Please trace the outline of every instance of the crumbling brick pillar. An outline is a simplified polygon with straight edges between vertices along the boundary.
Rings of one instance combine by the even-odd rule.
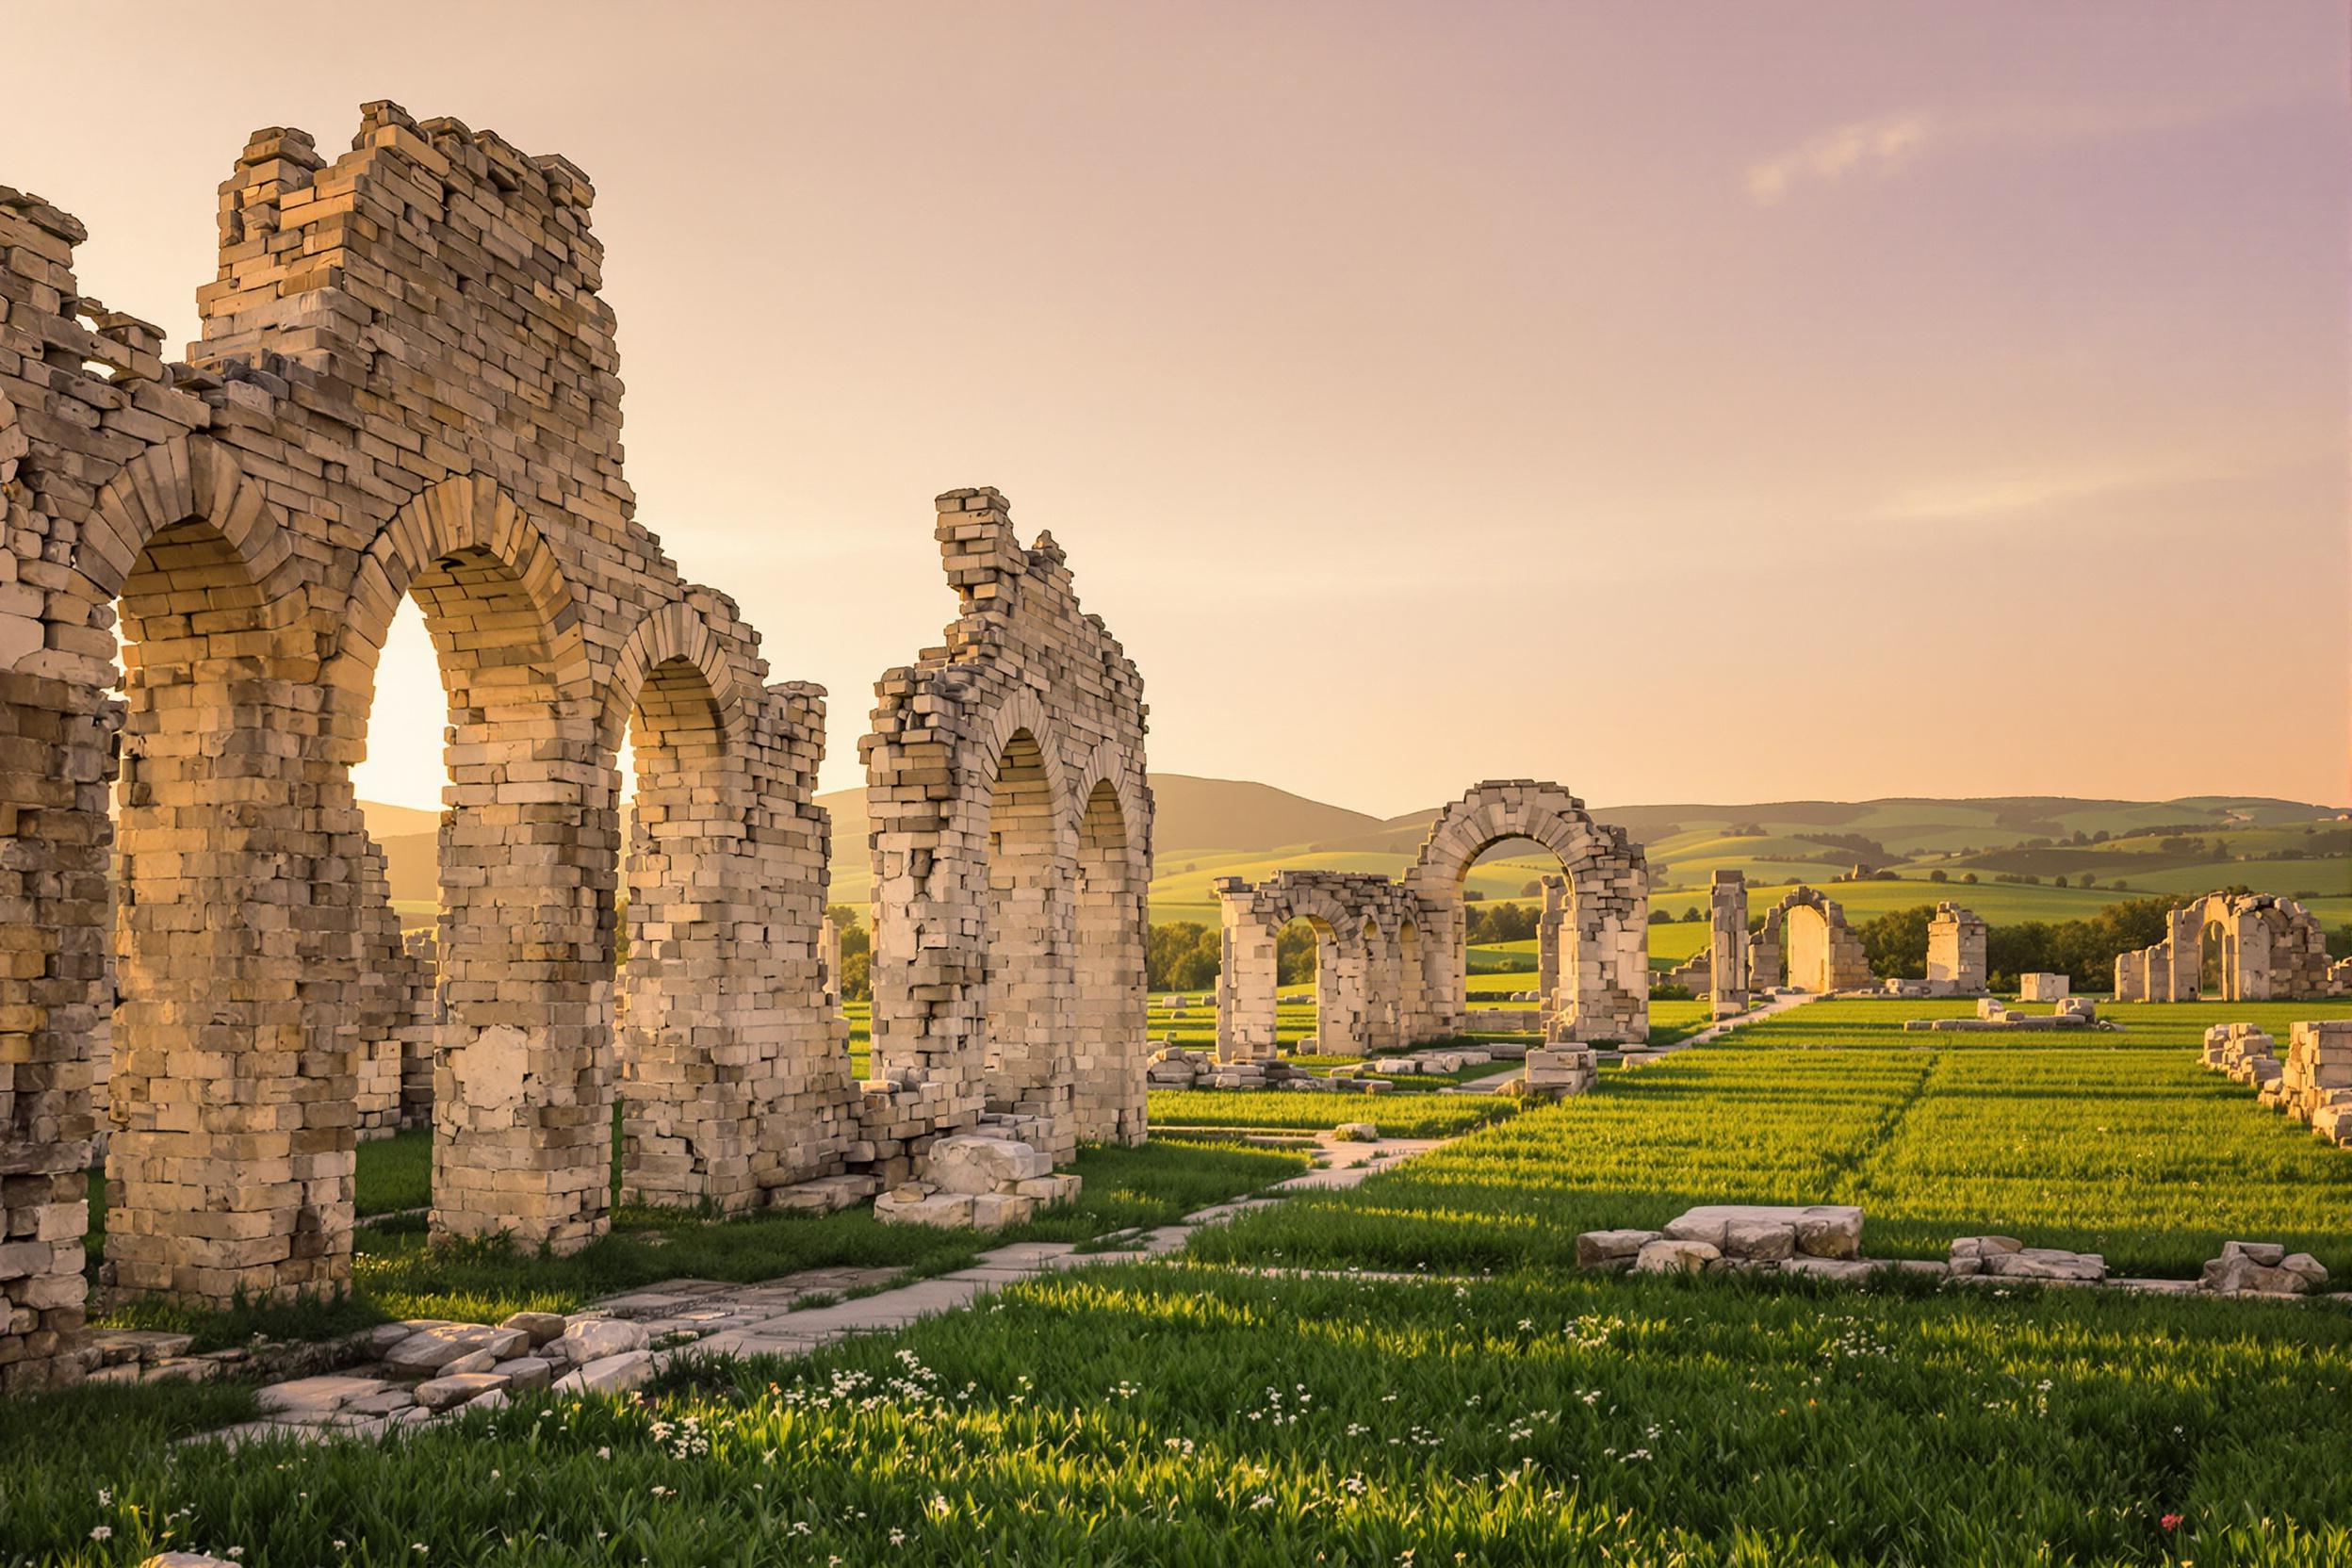
[[[1254,909],[1254,888],[1239,878],[1226,877],[1212,884],[1220,907],[1220,963],[1217,985],[1217,1056],[1220,1061],[1266,1060],[1277,1055],[1278,939],[1281,923],[1265,918]]]
[[[113,771],[113,717],[97,688],[10,670],[0,672],[0,895],[13,914],[0,932],[0,1391],[14,1392],[74,1380],[82,1372],[73,1348],[85,1320],[86,1199],[93,1126],[88,1050],[106,998],[109,831],[106,800]],[[12,612],[0,614],[0,638],[39,637],[38,625]],[[12,409],[0,399],[0,482],[13,477],[8,444]],[[0,554],[0,573],[24,564],[16,554]],[[8,239],[12,215],[0,209],[0,239]]]
[[[208,441],[159,448],[131,463],[99,498],[90,530],[110,533],[116,547],[91,547],[94,560],[135,550],[121,587],[126,714],[118,834],[119,1010],[115,1020],[106,1281],[114,1287],[222,1304],[335,1286],[350,1277],[359,1036],[358,906],[350,878],[318,875],[338,858],[334,818],[312,787],[318,639],[301,587],[281,572],[283,537],[259,488]]]
[[[760,1117],[775,1096],[777,1040],[761,1030],[760,1015],[771,1003],[760,971],[761,940],[745,941],[758,897],[748,835],[760,791],[745,755],[744,715],[732,703],[723,714],[708,676],[690,657],[674,653],[645,675],[635,703],[631,732],[637,792],[626,868],[629,939],[617,1056],[624,1083],[622,1201],[662,1205],[709,1204],[724,1212],[750,1207],[760,1197]]]
[[[1131,832],[1113,783],[1099,780],[1088,794],[1081,820],[1073,903],[1070,1018],[1075,1052],[1075,1117],[1080,1139],[1136,1144],[1144,1139],[1146,1085],[1138,1065],[1148,1054],[1145,954],[1148,938],[1145,876],[1149,854]]]
[[[1716,870],[1710,878],[1708,971],[1711,1015],[1719,1020],[1746,1012],[1750,999],[1750,977],[1748,968],[1748,893],[1743,873],[1737,870]]]
[[[1565,1021],[1575,1011],[1575,995],[1562,995],[1561,981],[1563,967],[1573,975],[1575,957],[1563,955],[1563,945],[1574,943],[1573,895],[1566,876],[1554,874],[1541,876],[1542,906],[1537,925],[1540,1026],[1545,1041],[1562,1038]]]
[[[1074,844],[1066,843],[1065,808],[1045,767],[1043,746],[1034,732],[1016,730],[1004,748],[988,799],[983,920],[985,934],[985,1092],[988,1110],[1036,1125],[1032,1140],[1064,1160],[1075,1150],[1074,980],[1072,975]]]
[[[1988,986],[1986,924],[1979,916],[1949,901],[1940,901],[1929,926],[1925,974],[1933,995],[1972,995],[1984,993]]]

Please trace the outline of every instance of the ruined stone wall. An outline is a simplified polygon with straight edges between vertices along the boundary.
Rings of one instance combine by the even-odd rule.
[[[1797,887],[1766,916],[1764,926],[1749,938],[1747,949],[1751,984],[1767,991],[1786,986],[1823,994],[1870,988],[1874,980],[1859,937],[1850,926],[1840,905],[1809,887]],[[1818,923],[1799,935],[1799,942],[1809,947],[1809,960],[1797,963],[1802,972],[1791,973],[1790,920]]]
[[[379,1108],[391,939],[349,774],[369,741],[375,659],[403,597],[422,606],[449,693],[435,1120],[434,1230],[578,1246],[605,1228],[612,1086],[617,747],[629,728],[674,760],[679,811],[657,815],[644,905],[656,973],[632,972],[631,1037],[618,1042],[636,1101],[661,1108],[629,1153],[643,1189],[735,1202],[745,1183],[838,1168],[858,1135],[844,1053],[818,1001],[826,823],[808,794],[823,735],[820,692],[767,685],[756,638],[723,595],[688,586],[641,525],[621,470],[618,368],[586,178],[565,161],[376,103],[345,155],[329,160],[298,130],[257,133],[220,189],[220,272],[198,295],[204,333],[188,367],[165,366],[158,331],[79,295],[71,266],[81,225],[41,199],[0,190],[0,430],[8,512],[0,568],[0,700],[14,745],[0,790],[18,951],[0,980],[7,1135],[0,1378],[14,1386],[50,1377],[81,1313],[79,1173],[93,1130],[89,1080],[110,926],[119,929],[106,1275],[115,1286],[210,1301],[336,1285],[348,1278],[362,1069]],[[106,789],[120,769],[120,824],[109,829]]]
[[[1318,1043],[1324,1053],[1373,1054],[1465,1032],[1471,1025],[1464,983],[1462,877],[1480,853],[1508,837],[1534,838],[1560,857],[1566,874],[1544,877],[1533,1023],[1550,1040],[1639,1040],[1646,1038],[1648,999],[1646,866],[1620,830],[1594,825],[1578,802],[1559,786],[1521,782],[1481,784],[1440,817],[1417,864],[1402,882],[1354,872],[1284,871],[1256,887],[1232,877],[1215,883],[1222,915],[1217,1051],[1222,1061],[1261,1059],[1275,1054],[1275,941],[1282,926],[1295,917],[1314,922],[1318,937]]]
[[[1409,891],[1394,881],[1372,874],[1287,870],[1254,887],[1237,878],[1219,878],[1214,885],[1220,906],[1220,966],[1217,995],[1218,1058],[1222,1061],[1264,1060],[1276,1055],[1277,939],[1292,920],[1306,920],[1316,933],[1316,1041],[1320,1054],[1359,1055],[1393,1051],[1415,1038],[1427,1017],[1418,950],[1420,908]]]
[[[2150,947],[2117,956],[2114,971],[2116,1001],[2175,1002],[2194,1000],[2208,993],[2205,973],[2205,943],[2208,927],[2218,928],[2218,988],[2210,993],[2216,1001],[2315,1000],[2352,993],[2352,965],[2330,962],[2320,921],[2297,901],[2271,894],[2213,893],[2169,913],[2166,937]]]
[[[1988,985],[1986,924],[1980,917],[1950,901],[1940,901],[1929,924],[1926,976],[1932,995],[1972,995],[1984,993]]]
[[[1425,983],[1437,1033],[1461,1033],[1467,1025],[1462,883],[1480,853],[1508,838],[1530,838],[1557,855],[1563,868],[1565,904],[1558,927],[1558,979],[1551,1031],[1563,1040],[1638,1041],[1646,1038],[1648,1009],[1646,862],[1622,830],[1595,824],[1577,798],[1558,784],[1528,780],[1482,782],[1439,814],[1416,862],[1402,879],[1421,908]]]
[[[949,1132],[997,1116],[1006,1130],[1065,1159],[1082,1137],[1138,1142],[1144,1135],[1146,895],[1152,815],[1141,678],[1099,617],[1081,612],[1062,550],[1047,533],[1024,548],[997,491],[955,490],[939,498],[935,534],[961,611],[941,645],[879,680],[872,730],[859,743],[867,772],[873,867],[873,1036],[880,1125]]]

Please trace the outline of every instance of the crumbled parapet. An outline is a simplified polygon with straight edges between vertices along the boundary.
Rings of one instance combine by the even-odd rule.
[[[1854,1205],[1730,1205],[1697,1206],[1669,1222],[1664,1231],[1668,1239],[1706,1242],[1721,1250],[1723,1256],[1749,1261],[1775,1261],[1800,1256],[1842,1260],[1858,1259],[1865,1218],[1863,1210]]]
[[[2030,972],[2018,975],[2020,1001],[2055,1003],[2066,999],[2070,993],[2071,977],[2066,973]]]
[[[2309,1253],[2287,1253],[2283,1244],[2233,1241],[2226,1243],[2221,1256],[2204,1264],[2200,1278],[2200,1288],[2218,1294],[2304,1295],[2324,1289],[2329,1278],[2327,1268]]]
[[[1957,1237],[1951,1245],[1948,1268],[1952,1278],[1988,1276],[2010,1279],[2068,1282],[2094,1282],[2106,1278],[2106,1266],[2102,1255],[2025,1246],[2016,1238],[2001,1235]]]

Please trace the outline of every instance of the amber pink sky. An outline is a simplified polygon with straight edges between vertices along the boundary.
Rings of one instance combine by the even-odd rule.
[[[689,575],[733,592],[763,633],[775,671],[833,691],[827,788],[852,784],[874,678],[934,640],[952,608],[928,531],[934,492],[987,482],[1067,546],[1080,587],[1146,672],[1157,767],[1263,780],[1382,814],[1432,805],[1479,776],[1558,776],[1595,802],[2034,792],[2149,796],[2228,791],[2343,802],[2347,789],[2346,24],[2341,4],[1954,4],[1943,5],[309,6],[238,21],[213,8],[80,6],[44,40],[15,37],[0,117],[0,180],[43,193],[88,221],[84,286],[186,338],[212,264],[214,188],[254,126],[296,123],[340,149],[368,97],[459,118],[589,171],[621,330],[630,472],[647,523]],[[363,794],[417,805],[437,798],[438,690],[414,641],[391,658]]]

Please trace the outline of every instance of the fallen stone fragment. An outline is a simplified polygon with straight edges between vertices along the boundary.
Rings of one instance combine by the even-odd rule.
[[[480,1395],[505,1388],[507,1379],[494,1372],[469,1372],[428,1380],[417,1385],[414,1392],[417,1403],[429,1411],[439,1412],[466,1403]]]
[[[384,1380],[359,1377],[321,1376],[293,1380],[263,1387],[256,1393],[256,1406],[267,1413],[298,1413],[323,1416],[354,1400],[380,1394],[388,1386]]]
[[[541,1346],[562,1336],[566,1331],[567,1321],[564,1315],[550,1312],[523,1311],[512,1314],[499,1326],[526,1333],[532,1348]]]
[[[1642,1244],[1635,1257],[1631,1271],[1638,1273],[1686,1273],[1702,1271],[1723,1257],[1720,1249],[1707,1242],[1667,1237]]]
[[[570,1320],[557,1344],[562,1345],[564,1357],[573,1365],[583,1365],[629,1352],[645,1349],[650,1344],[650,1334],[643,1325],[623,1319],[584,1317]]]
[[[592,1361],[556,1380],[553,1386],[559,1392],[580,1393],[620,1392],[639,1385],[650,1377],[653,1369],[651,1353],[642,1348]]]
[[[1578,1268],[1628,1267],[1643,1247],[1662,1237],[1658,1231],[1621,1229],[1586,1232],[1576,1237],[1576,1261]]]

